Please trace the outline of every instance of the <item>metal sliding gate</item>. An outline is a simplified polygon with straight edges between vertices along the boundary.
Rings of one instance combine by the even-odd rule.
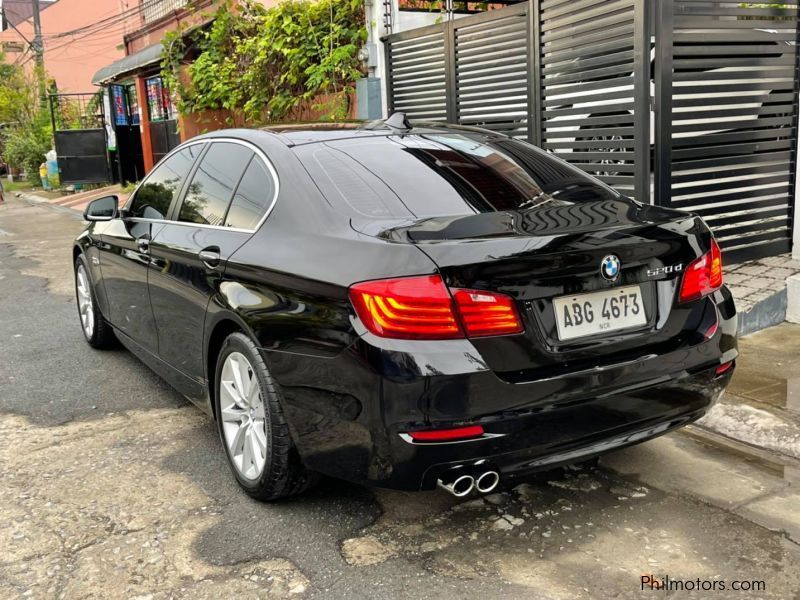
[[[639,200],[689,210],[702,215],[714,230],[730,262],[787,252],[791,246],[798,126],[798,9],[770,8],[766,4],[708,0],[531,0],[505,8],[385,37],[389,109],[406,112],[410,119],[440,120],[480,126],[534,142]]]
[[[111,172],[107,149],[106,118],[101,94],[96,92],[90,93],[66,93],[49,95],[50,114],[61,184],[81,184],[104,183],[111,181]]]

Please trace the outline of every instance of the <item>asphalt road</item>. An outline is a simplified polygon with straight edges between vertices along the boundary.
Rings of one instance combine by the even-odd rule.
[[[230,476],[213,423],[124,350],[94,352],[82,339],[73,295],[70,244],[82,224],[75,213],[13,199],[0,207],[0,555],[0,598],[162,598],[273,597],[324,598],[637,598],[658,593],[640,590],[641,575],[708,581],[756,580],[766,582],[764,592],[720,592],[719,597],[790,598],[800,595],[800,540],[785,531],[772,530],[737,509],[744,502],[797,481],[797,469],[776,470],[678,433],[614,455],[597,466],[546,473],[485,498],[459,501],[441,492],[411,494],[376,490],[329,480],[300,498],[278,504],[259,504],[241,493]],[[715,595],[701,590],[675,596],[705,598]]]

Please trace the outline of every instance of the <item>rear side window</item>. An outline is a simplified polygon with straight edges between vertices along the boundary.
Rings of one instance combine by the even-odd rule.
[[[196,159],[202,151],[204,144],[192,144],[170,156],[154,168],[138,189],[129,208],[130,216],[139,218],[158,219],[166,219],[171,204],[179,192],[182,185]]]
[[[510,210],[522,210],[555,200],[575,202],[615,198],[619,195],[600,181],[528,144],[515,139],[490,137],[480,134],[431,133],[341,140],[298,147],[298,155],[331,204],[354,216],[381,218],[396,218],[450,216]]]
[[[254,154],[252,150],[242,145],[228,142],[214,142],[203,157],[189,185],[179,212],[178,221],[219,226],[223,225],[226,213],[234,191],[244,171]]]
[[[258,157],[254,156],[251,160],[237,189],[225,220],[225,226],[242,229],[255,229],[271,205],[275,194],[275,181],[262,160]]]

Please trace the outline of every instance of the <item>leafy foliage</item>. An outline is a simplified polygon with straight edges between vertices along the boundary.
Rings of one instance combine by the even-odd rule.
[[[330,118],[340,118],[347,112],[348,92],[352,90],[353,82],[362,75],[357,53],[366,36],[362,0],[287,0],[269,9],[247,0],[234,8],[227,1],[218,10],[210,27],[190,35],[187,41],[180,31],[170,35],[164,40],[165,49],[162,63],[163,75],[169,87],[177,94],[179,110],[183,113],[222,109],[242,112],[247,121],[260,122],[280,120],[305,101],[310,101],[322,94],[333,94],[339,101],[328,111]],[[182,61],[189,45],[196,54],[195,60],[187,66]]]
[[[4,54],[0,51],[0,123],[7,125],[13,125],[31,121],[38,109],[38,102],[34,83],[20,66],[6,63]]]
[[[44,154],[51,148],[51,129],[47,111],[42,109],[37,94],[36,86],[21,67],[5,63],[0,54],[0,122],[6,126],[3,132],[4,144],[3,157],[9,164],[22,169],[31,181],[38,181],[38,167],[45,159]]]
[[[45,153],[50,150],[52,133],[48,115],[45,110],[41,110],[28,122],[19,124],[8,132],[5,142],[4,158],[9,164],[22,169],[26,174],[28,180],[32,182],[39,182],[39,177],[38,173],[40,164],[45,161]]]

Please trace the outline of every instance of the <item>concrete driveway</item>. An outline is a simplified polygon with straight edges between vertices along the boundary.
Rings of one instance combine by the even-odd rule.
[[[72,289],[70,241],[82,226],[75,212],[13,200],[0,207],[0,565],[0,598],[215,598],[219,597],[420,598],[658,598],[657,586],[668,580],[694,590],[669,597],[794,598],[800,594],[799,462],[782,445],[768,450],[699,428],[670,435],[604,458],[599,464],[542,474],[482,499],[457,500],[442,492],[408,493],[372,490],[330,479],[303,497],[277,504],[258,504],[239,491],[228,471],[214,425],[124,350],[93,352],[82,339]],[[757,397],[761,371],[743,368],[739,389]],[[797,400],[784,404],[781,416],[792,428],[797,418]],[[741,364],[756,364],[760,344],[747,344]],[[778,379],[795,377],[797,363],[772,369]],[[650,576],[655,589],[642,588],[642,576]],[[749,590],[731,591],[735,581]],[[796,340],[800,329],[786,334]]]

